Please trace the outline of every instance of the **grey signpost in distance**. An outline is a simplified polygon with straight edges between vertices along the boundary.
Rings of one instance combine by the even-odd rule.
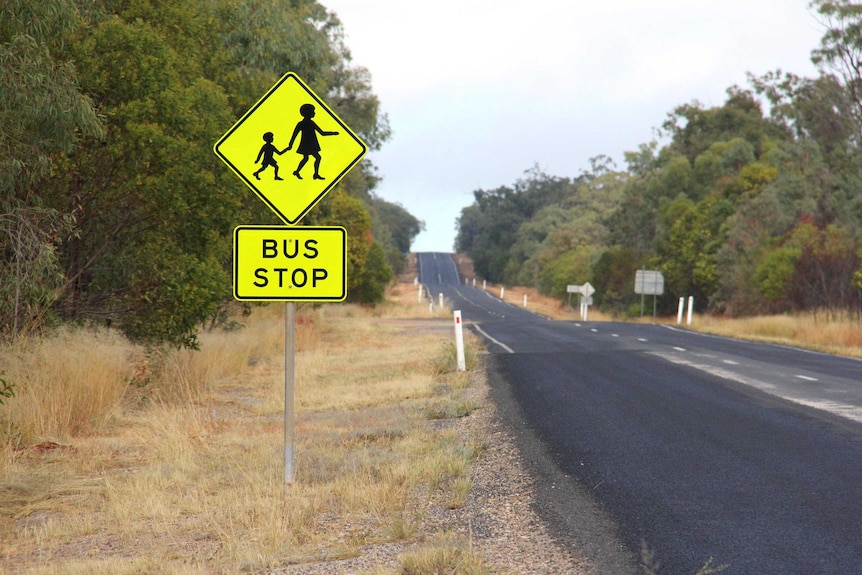
[[[634,289],[635,293],[641,295],[641,317],[643,317],[644,303],[644,295],[653,295],[654,302],[653,311],[654,321],[656,317],[656,299],[658,295],[663,295],[664,291],[664,279],[663,275],[660,271],[650,270],[637,270]]]

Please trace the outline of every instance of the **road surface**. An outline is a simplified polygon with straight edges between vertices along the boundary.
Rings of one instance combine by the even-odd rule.
[[[495,394],[512,402],[506,417],[522,431],[523,444],[548,455],[545,464],[535,457],[542,479],[540,506],[563,540],[584,551],[594,543],[580,533],[586,505],[604,518],[594,528],[613,541],[592,547],[606,573],[633,569],[642,544],[648,546],[662,566],[660,573],[693,575],[710,557],[729,574],[862,574],[862,362],[798,349],[709,336],[667,326],[573,321],[550,321],[461,282],[449,254],[419,254],[420,279],[436,302],[441,293],[454,309],[461,309],[464,323],[486,338]]]

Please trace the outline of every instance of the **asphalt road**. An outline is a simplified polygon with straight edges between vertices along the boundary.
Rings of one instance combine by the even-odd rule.
[[[645,544],[661,564],[661,574],[694,574],[710,557],[729,574],[792,574],[845,575],[862,573],[862,362],[797,349],[715,337],[658,325],[548,320],[463,283],[449,254],[419,254],[420,280],[436,300],[441,292],[455,309],[461,309],[464,322],[487,339],[494,392],[540,477],[540,509],[562,540],[590,557],[604,573],[634,572],[641,547]]]

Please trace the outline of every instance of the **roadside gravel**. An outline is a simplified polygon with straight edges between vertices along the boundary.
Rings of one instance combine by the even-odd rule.
[[[397,569],[399,556],[435,534],[443,532],[455,533],[471,543],[473,550],[500,573],[531,575],[585,575],[596,572],[589,561],[576,555],[559,541],[537,511],[542,507],[537,498],[539,490],[517,445],[514,432],[501,417],[484,373],[477,372],[470,391],[483,408],[475,410],[470,416],[448,422],[469,438],[480,434],[487,449],[473,467],[473,486],[463,507],[453,510],[433,502],[425,511],[423,523],[417,536],[408,541],[365,546],[357,558],[296,565],[272,572],[281,575],[358,575],[379,568]]]

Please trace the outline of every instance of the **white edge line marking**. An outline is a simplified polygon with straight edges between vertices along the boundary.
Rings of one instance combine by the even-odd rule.
[[[513,349],[501,342],[491,336],[486,332],[477,324],[472,324],[472,326],[476,328],[484,337],[488,339],[495,344],[499,346],[505,350],[509,353],[515,353]]]
[[[703,364],[699,364],[684,360],[675,355],[658,352],[651,352],[652,354],[665,359],[673,363],[685,365],[698,369],[719,377],[754,387],[770,394],[795,403],[826,411],[856,421],[862,422],[862,408],[833,401],[814,401],[779,393],[777,386],[764,381],[746,377],[729,370]]]

